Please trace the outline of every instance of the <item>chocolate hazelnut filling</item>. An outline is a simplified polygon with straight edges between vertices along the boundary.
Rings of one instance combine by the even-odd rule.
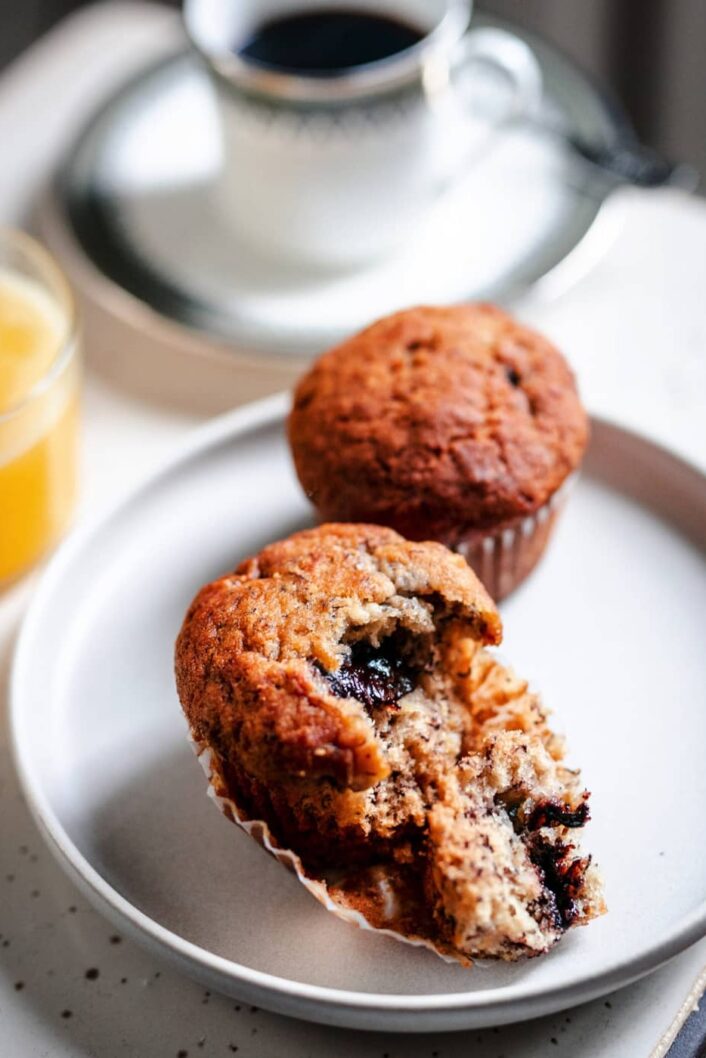
[[[389,637],[378,647],[362,641],[354,644],[350,653],[335,672],[323,672],[332,691],[337,697],[357,699],[370,709],[382,706],[397,708],[399,700],[415,688],[417,673],[399,653],[394,642]]]
[[[590,811],[587,801],[583,801],[574,810],[568,805],[553,801],[544,801],[535,806],[526,823],[527,829],[531,831],[537,830],[543,827],[552,827],[561,826],[569,828],[582,828],[590,818]]]
[[[551,842],[541,837],[535,837],[529,847],[530,859],[540,874],[546,891],[554,896],[555,907],[551,909],[558,928],[566,931],[580,916],[579,899],[585,876],[591,861],[591,857],[573,858],[574,846],[560,842]]]

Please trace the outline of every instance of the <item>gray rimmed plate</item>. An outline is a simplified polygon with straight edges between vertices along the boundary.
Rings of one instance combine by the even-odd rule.
[[[103,519],[76,532],[57,554],[40,585],[20,636],[11,686],[11,722],[16,759],[24,791],[49,845],[99,908],[150,948],[213,987],[274,1010],[327,1023],[390,1030],[446,1030],[495,1024],[545,1014],[592,998],[640,977],[706,933],[706,854],[701,839],[706,798],[703,621],[706,610],[706,477],[637,435],[596,420],[586,467],[543,564],[503,608],[506,633],[503,653],[541,692],[593,792],[593,818],[584,840],[603,868],[610,911],[603,919],[570,934],[546,957],[518,964],[479,964],[470,970],[446,964],[432,954],[341,923],[319,906],[287,872],[217,812],[206,796],[205,780],[189,745],[172,678],[173,643],[186,606],[201,583],[234,566],[241,558],[312,519],[294,476],[283,430],[287,398],[277,397],[223,417],[199,430],[166,467]]]

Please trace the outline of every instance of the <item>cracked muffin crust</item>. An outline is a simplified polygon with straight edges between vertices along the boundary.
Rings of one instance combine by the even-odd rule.
[[[493,603],[466,563],[438,543],[412,543],[387,528],[360,524],[320,526],[271,545],[230,574],[202,588],[189,609],[176,645],[176,678],[180,698],[197,746],[208,748],[218,793],[235,803],[241,818],[264,821],[276,847],[293,850],[302,877],[322,884],[330,907],[359,912],[371,926],[390,930],[464,962],[476,956],[514,959],[547,951],[570,926],[585,923],[603,911],[600,881],[590,859],[578,853],[576,835],[588,818],[587,796],[576,773],[562,765],[563,743],[550,731],[539,698],[485,649],[501,640],[501,624]]]
[[[566,360],[550,342],[492,305],[479,304],[444,307],[417,307],[383,318],[319,358],[298,384],[289,421],[289,435],[297,475],[323,520],[374,522],[390,526],[412,540],[435,539],[464,553],[496,599],[509,592],[536,564],[547,542],[555,511],[547,506],[580,462],[587,443],[589,425]],[[498,539],[506,530],[517,531],[516,554],[504,558],[506,569],[500,570],[496,561],[486,561],[481,570],[483,539]],[[531,525],[537,513],[544,510],[547,516]]]

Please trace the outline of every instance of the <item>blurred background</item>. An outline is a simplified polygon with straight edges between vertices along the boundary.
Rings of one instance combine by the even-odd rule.
[[[642,140],[673,160],[691,162],[704,177],[706,170],[706,0],[485,0],[478,8],[512,20],[552,41],[621,99]],[[65,15],[86,4],[86,0],[0,0],[0,69]],[[177,0],[171,0],[170,6],[178,6]]]

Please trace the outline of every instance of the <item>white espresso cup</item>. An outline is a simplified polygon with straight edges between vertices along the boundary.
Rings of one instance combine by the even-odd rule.
[[[242,241],[264,256],[307,268],[343,268],[359,265],[394,249],[412,232],[427,209],[478,158],[496,130],[537,106],[541,95],[541,72],[531,49],[511,33],[495,28],[468,29],[472,0],[326,0],[320,6],[309,0],[184,0],[186,30],[211,73],[223,132],[224,160],[219,189],[219,209]],[[419,30],[419,42],[386,58],[319,76],[307,76],[255,62],[240,51],[266,21],[289,14],[340,8],[397,18]],[[471,89],[478,79],[495,86],[485,97],[480,121],[478,94]]]

